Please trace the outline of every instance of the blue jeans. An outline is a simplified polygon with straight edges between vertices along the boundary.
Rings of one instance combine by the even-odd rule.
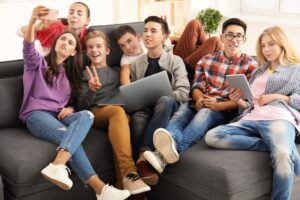
[[[152,110],[148,107],[144,109],[136,112],[131,115],[130,125],[131,141],[132,146],[133,150],[133,159],[136,161],[138,159],[140,151],[141,144],[143,143],[144,134],[146,130],[148,124],[152,115]]]
[[[68,116],[62,120],[58,120],[56,114],[50,112],[40,111],[33,111],[28,117],[26,121],[26,125],[32,135],[47,141],[54,143],[58,145],[58,149],[64,149],[68,151],[71,155],[71,159],[69,160],[69,164],[83,182],[86,182],[88,178],[96,174],[90,163],[86,154],[82,146],[82,143],[89,131],[93,123],[94,118],[92,113],[88,111],[82,111],[74,113]]]
[[[234,123],[217,127],[208,132],[205,138],[206,143],[210,146],[215,148],[222,149],[247,150],[271,152],[270,156],[271,158],[272,166],[274,170],[273,177],[273,185],[272,200],[278,200],[289,199],[293,182],[293,172],[300,176],[300,159],[294,141],[296,133],[295,128],[291,123],[285,120],[241,120],[241,121]]]
[[[198,141],[202,139],[206,132],[210,129],[219,125],[224,124],[228,122],[235,116],[236,112],[234,111],[212,111],[211,109],[205,108],[200,109],[198,112],[193,108],[188,107],[188,103],[184,103],[179,107],[178,111],[176,111],[166,127],[166,128],[174,139],[176,143],[176,145],[178,152],[183,152],[194,144]]]
[[[141,114],[140,112],[132,114],[132,120],[133,125],[134,127],[137,122],[145,121],[141,124],[139,124],[140,128],[140,130],[146,130],[142,133],[135,133],[138,134],[143,135],[143,139],[140,146],[140,151],[153,150],[154,150],[153,140],[153,136],[154,132],[157,128],[163,128],[166,126],[172,115],[177,109],[178,108],[178,104],[174,98],[167,96],[162,96],[156,101],[155,105],[151,106],[150,110],[153,112],[151,113],[148,111]],[[146,128],[145,129],[141,127],[141,125],[146,126]],[[152,116],[148,119],[149,115],[151,115]],[[145,122],[149,121],[148,124]]]

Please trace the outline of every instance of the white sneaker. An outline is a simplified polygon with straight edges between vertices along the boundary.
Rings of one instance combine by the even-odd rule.
[[[130,192],[127,190],[121,190],[117,189],[112,186],[109,186],[108,184],[103,187],[102,192],[100,195],[96,195],[97,200],[123,200],[130,196]]]
[[[170,134],[167,130],[163,128],[156,129],[153,136],[153,142],[156,149],[163,157],[165,161],[169,164],[171,164],[177,162],[179,159],[179,155],[176,148],[176,144],[174,140]]]
[[[70,172],[69,168],[64,165],[55,165],[51,163],[41,171],[41,174],[48,180],[52,182],[61,188],[65,190],[70,190],[73,184],[72,180],[69,178],[68,173],[69,172],[70,174]]]
[[[151,190],[151,189],[148,185],[144,183],[144,181],[140,178],[139,174],[133,172],[128,174],[126,175],[128,176],[123,177],[123,184],[124,188],[128,190],[132,195],[147,192]]]
[[[162,173],[164,170],[167,164],[167,163],[159,152],[147,151],[146,150],[143,154],[145,158],[153,167],[154,168],[160,173]]]

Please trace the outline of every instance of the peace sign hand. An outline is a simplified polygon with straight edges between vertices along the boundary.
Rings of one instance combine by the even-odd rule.
[[[86,66],[86,69],[90,79],[89,78],[89,82],[88,82],[90,90],[93,90],[91,91],[96,92],[96,90],[101,88],[102,84],[100,82],[98,75],[94,66],[91,66],[92,70],[92,73],[88,66]]]

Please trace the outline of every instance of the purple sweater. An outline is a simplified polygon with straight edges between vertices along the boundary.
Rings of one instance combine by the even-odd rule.
[[[24,94],[19,116],[22,121],[25,122],[29,114],[33,111],[45,111],[57,113],[64,107],[66,106],[69,101],[71,94],[71,88],[63,66],[61,64],[59,71],[59,75],[54,80],[53,86],[49,85],[46,81],[44,75],[48,65],[45,59],[36,51],[34,43],[29,43],[24,40],[23,45],[24,69],[23,80]]]

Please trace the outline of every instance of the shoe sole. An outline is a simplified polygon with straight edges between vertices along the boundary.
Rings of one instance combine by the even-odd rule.
[[[70,190],[72,186],[72,185],[70,186],[64,183],[52,178],[47,175],[42,171],[41,174],[49,181],[53,183],[59,187],[64,190]]]
[[[176,146],[174,142],[172,137],[164,130],[162,129],[157,129],[154,134],[153,141],[155,147],[163,157],[168,164],[171,164],[176,162],[179,160],[179,156],[175,147]]]
[[[130,193],[132,195],[138,194],[150,191],[151,189],[147,184],[147,187],[142,188],[134,190],[131,190],[127,189]]]
[[[153,157],[149,155],[147,151],[146,150],[143,154],[146,160],[151,164],[153,168],[160,173],[162,173],[164,169],[162,168],[159,162],[158,163],[156,159],[152,159]]]

